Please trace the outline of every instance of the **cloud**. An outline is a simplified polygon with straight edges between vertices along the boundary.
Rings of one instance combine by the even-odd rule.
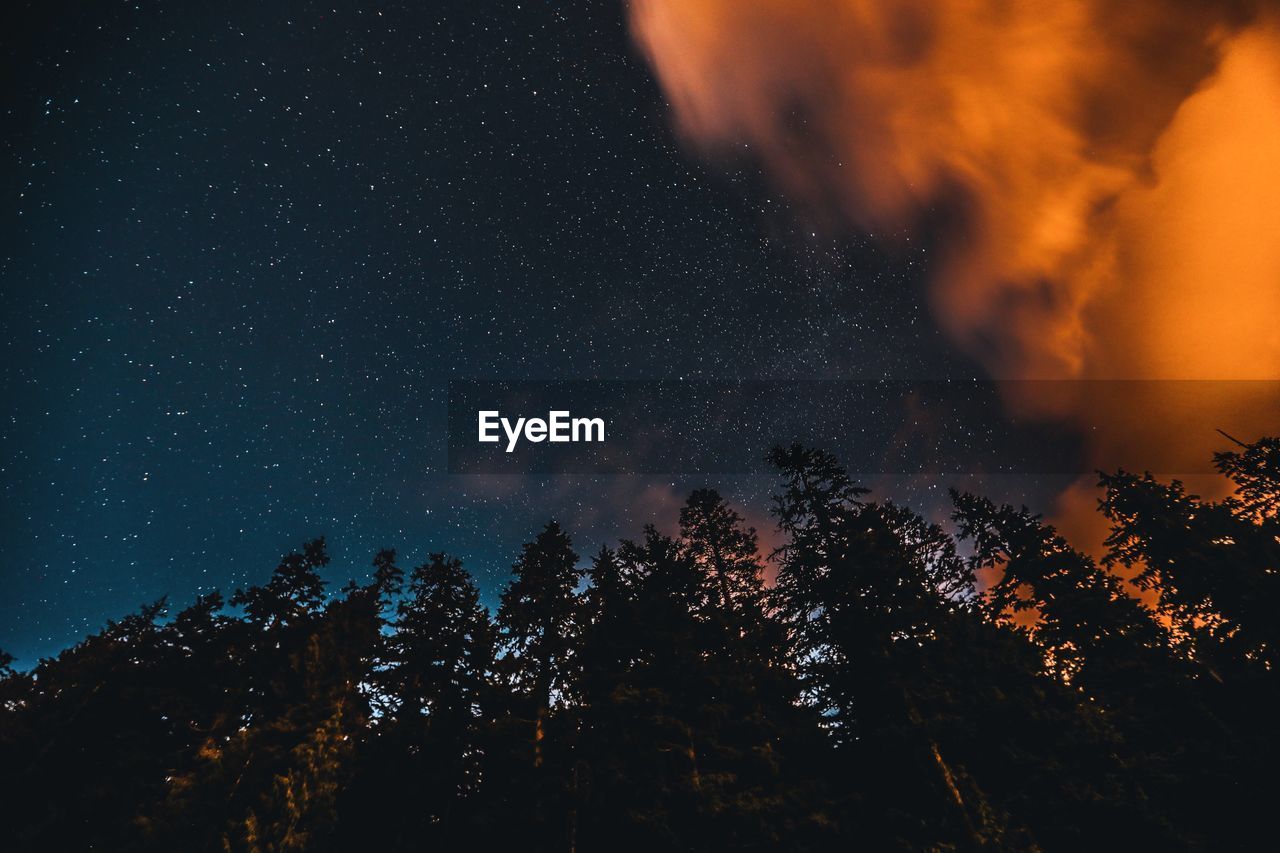
[[[676,128],[691,147],[710,158],[752,156],[809,216],[835,227],[887,236],[922,229],[939,238],[933,264],[932,301],[939,326],[997,379],[1280,379],[1280,17],[1272,4],[1073,0],[1050,4],[967,0],[631,0],[632,33],[669,99]],[[1041,383],[1009,384],[1008,404],[1020,412],[1089,425],[1097,457],[1142,467],[1142,449],[1174,443],[1206,456],[1218,440],[1214,425],[1251,437],[1277,423],[1277,385],[1241,385],[1216,424],[1188,418],[1185,397],[1151,384],[1099,424],[1087,394],[1038,395]]]

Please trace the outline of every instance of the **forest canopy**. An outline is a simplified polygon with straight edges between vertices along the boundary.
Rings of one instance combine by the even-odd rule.
[[[1216,455],[1216,467],[1234,488],[1225,500],[1205,501],[1177,482],[1121,471],[1101,475],[1098,509],[1111,529],[1103,556],[1086,555],[1032,511],[953,491],[953,525],[934,524],[906,507],[873,499],[829,453],[793,445],[770,454],[779,482],[773,509],[784,545],[769,555],[735,509],[711,488],[692,492],[668,534],[647,526],[636,538],[581,556],[569,532],[552,520],[520,549],[496,611],[490,613],[462,562],[443,551],[412,568],[384,549],[361,578],[331,591],[320,574],[330,561],[323,538],[284,556],[265,583],[172,607],[164,600],[146,605],[26,672],[0,655],[0,795],[9,849],[228,850],[470,849],[547,850],[1024,850],[1241,848],[1269,832],[1276,782],[1280,608],[1280,439],[1265,438]]]

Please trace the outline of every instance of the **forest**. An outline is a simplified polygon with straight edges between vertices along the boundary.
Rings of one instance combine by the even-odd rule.
[[[873,499],[829,453],[796,445],[771,452],[777,485],[773,513],[784,544],[772,554],[716,490],[693,491],[667,534],[653,527],[598,553],[578,555],[569,531],[550,521],[518,553],[497,610],[489,613],[464,565],[444,551],[411,568],[386,549],[358,579],[331,591],[321,579],[329,558],[320,538],[283,557],[264,584],[171,607],[166,600],[147,605],[25,672],[0,658],[0,802],[7,850],[355,850],[686,851],[1248,849],[1274,839],[1280,639],[1280,439],[1265,438],[1216,454],[1215,465],[1232,487],[1224,500],[1202,500],[1177,481],[1123,471],[1100,474],[1098,509],[1111,529],[1104,554],[1091,556],[1074,547],[1034,512],[953,491],[951,522],[937,525],[905,507]]]

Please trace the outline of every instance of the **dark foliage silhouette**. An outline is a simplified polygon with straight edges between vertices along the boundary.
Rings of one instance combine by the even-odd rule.
[[[322,576],[330,561],[322,538],[285,557],[262,586],[201,597],[180,611],[154,601],[25,673],[0,652],[0,761],[7,850],[220,850],[908,850],[1249,849],[1268,836],[1276,793],[1280,571],[1280,440],[1263,438],[1215,457],[1234,494],[1216,503],[1190,494],[1182,484],[1122,471],[1102,475],[1099,507],[1112,529],[1099,560],[1076,549],[1036,514],[970,494],[952,493],[954,528],[940,526],[897,504],[873,501],[828,453],[796,446],[772,452],[781,482],[773,509],[785,544],[763,555],[756,533],[714,489],[695,490],[666,534],[653,526],[582,563],[567,532],[551,521],[522,550],[493,615],[460,561],[441,552],[406,573],[391,550],[376,554],[369,577],[330,593]]]

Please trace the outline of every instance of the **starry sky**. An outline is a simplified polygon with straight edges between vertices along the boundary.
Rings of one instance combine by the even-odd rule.
[[[28,665],[160,595],[180,606],[200,592],[264,581],[281,553],[317,534],[330,539],[335,584],[364,570],[377,547],[398,547],[406,565],[442,548],[462,557],[492,602],[521,543],[552,516],[562,520],[585,555],[652,520],[668,526],[695,477],[465,477],[445,473],[446,382],[453,379],[805,379],[970,377],[978,374],[935,330],[922,285],[931,258],[926,235],[887,241],[813,228],[763,179],[748,157],[695,157],[674,133],[661,93],[629,38],[620,0],[586,2],[335,4],[24,3],[6,29],[3,158],[2,458],[0,645]],[[769,483],[752,477],[715,482],[765,529]]]

